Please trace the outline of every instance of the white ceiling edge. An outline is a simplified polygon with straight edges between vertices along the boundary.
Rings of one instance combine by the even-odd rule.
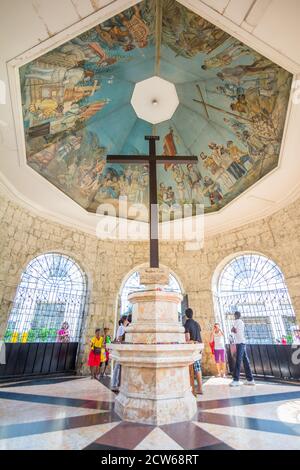
[[[126,0],[119,0],[111,4],[41,43],[7,63],[10,88],[10,97],[13,110],[18,148],[18,152],[13,157],[19,161],[11,168],[5,168],[1,162],[0,175],[1,185],[11,197],[42,217],[46,217],[54,221],[86,232],[95,236],[97,221],[97,215],[89,213],[73,201],[27,165],[26,159],[18,68],[29,61],[61,44],[132,5],[139,2]],[[300,141],[299,129],[300,117],[300,105],[295,105],[290,101],[285,130],[278,167],[244,192],[225,207],[217,212],[205,215],[205,235],[209,236],[230,230],[270,215],[293,201],[299,196],[300,167],[300,160],[295,158]],[[300,77],[300,66],[267,45],[226,18],[197,0],[180,0],[181,3],[255,49],[264,55],[293,73],[298,72]],[[35,184],[43,184],[44,200],[35,191]],[[279,198],[279,191],[285,196]],[[28,179],[26,188],[24,182]],[[16,176],[19,172],[18,182]]]
[[[247,31],[243,28],[235,23],[225,16],[207,5],[198,0],[175,0],[201,16],[205,19],[250,47],[287,70],[293,74],[300,74],[300,64],[291,59],[275,48],[255,36],[254,33]]]

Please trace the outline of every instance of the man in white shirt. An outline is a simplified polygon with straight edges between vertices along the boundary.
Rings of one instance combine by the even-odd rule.
[[[121,377],[121,366],[119,363],[115,363],[111,384],[111,390],[114,391],[118,391],[119,387],[120,387]],[[119,321],[119,326],[117,330],[115,341],[120,342],[124,341],[125,330],[128,325],[128,320],[127,316],[122,316],[120,322]]]
[[[238,386],[243,384],[240,380],[240,371],[242,360],[243,362],[245,375],[247,380],[246,379],[245,385],[255,385],[255,384],[250,366],[250,364],[246,349],[245,329],[245,325],[241,317],[241,313],[237,311],[234,315],[235,317],[234,325],[231,331],[235,335],[236,353],[236,361],[234,370],[233,375],[233,380],[230,384],[231,387]]]

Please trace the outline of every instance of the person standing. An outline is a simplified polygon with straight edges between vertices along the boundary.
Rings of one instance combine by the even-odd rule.
[[[124,341],[125,339],[125,329],[128,324],[128,320],[127,316],[122,316],[119,322],[119,325],[116,336],[115,341],[119,343]],[[116,363],[113,372],[111,390],[114,391],[118,391],[121,381],[121,365],[118,363]]]
[[[110,343],[111,345],[111,338],[109,334],[109,328],[105,327],[103,331],[104,331],[104,337],[103,335],[104,341],[103,347],[104,351],[104,355],[105,361],[103,362],[104,364],[104,369],[100,375],[101,375],[102,378],[106,374],[106,370],[109,363],[109,352],[108,347]],[[101,372],[101,368],[102,362],[101,360],[100,368],[100,372]]]
[[[103,344],[103,338],[100,334],[100,330],[99,328],[95,330],[95,336],[91,339],[91,343],[90,348],[91,348],[88,360],[88,364],[90,367],[91,375],[91,379],[96,379],[99,374],[101,359],[101,355]]]
[[[202,343],[201,332],[201,328],[198,322],[193,319],[193,311],[191,308],[187,308],[185,312],[187,319],[185,323],[185,334],[186,342],[193,343]],[[193,364],[194,374],[196,378],[198,386],[197,394],[203,394],[202,385],[202,378],[201,363],[200,359]],[[192,384],[194,390],[194,384]],[[194,376],[193,378],[194,381]]]
[[[70,337],[69,326],[68,322],[63,322],[63,323],[60,330],[58,332],[57,337],[57,341],[63,343],[70,342]]]
[[[225,351],[225,347],[224,334],[220,328],[220,327],[219,323],[215,323],[211,335],[211,340],[214,344],[214,356],[218,374],[217,376],[220,377],[226,377]]]
[[[255,385],[246,348],[245,329],[245,325],[241,317],[241,312],[236,311],[234,315],[235,318],[234,325],[231,331],[235,335],[236,353],[236,361],[234,370],[233,375],[233,379],[230,385],[231,387],[238,386],[243,384],[240,380],[240,371],[242,360],[243,362],[246,379],[245,385]]]

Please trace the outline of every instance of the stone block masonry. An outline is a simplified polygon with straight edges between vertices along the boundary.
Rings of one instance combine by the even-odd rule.
[[[78,363],[78,370],[85,372],[90,339],[96,326],[102,327],[108,325],[113,335],[117,315],[116,308],[120,287],[125,276],[133,269],[148,260],[148,244],[144,242],[105,241],[88,234],[48,220],[38,215],[0,194],[0,337],[4,334],[9,314],[21,273],[32,258],[45,252],[57,251],[68,255],[78,262],[87,275],[89,287],[88,303],[83,328],[83,334]],[[213,359],[207,346],[210,331],[215,319],[212,286],[213,276],[220,263],[228,256],[247,251],[261,253],[273,259],[283,271],[297,317],[300,323],[300,201],[298,200],[269,217],[227,232],[205,239],[204,247],[198,251],[185,251],[183,242],[160,242],[160,255],[161,263],[169,268],[180,280],[189,298],[189,304],[194,310],[196,320],[200,321],[206,346],[203,362],[203,374],[215,373]]]

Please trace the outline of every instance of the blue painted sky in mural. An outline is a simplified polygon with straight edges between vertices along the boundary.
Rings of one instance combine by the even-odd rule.
[[[158,170],[159,200],[168,205],[190,203],[203,203],[207,212],[218,211],[258,180],[275,168],[278,162],[292,78],[288,72],[173,0],[144,0],[135,6],[20,68],[25,139],[28,165],[87,210],[95,213],[100,202],[111,202],[117,207],[118,196],[128,196],[129,203],[140,202],[148,203],[148,179],[144,168],[105,165],[106,154],[145,154],[149,151],[143,136],[154,133],[160,136],[156,152],[167,156],[182,155],[196,155],[200,161],[195,169],[186,165],[160,165]],[[135,83],[155,75],[159,76],[175,84],[180,103],[171,120],[153,126],[137,117],[130,103]]]

